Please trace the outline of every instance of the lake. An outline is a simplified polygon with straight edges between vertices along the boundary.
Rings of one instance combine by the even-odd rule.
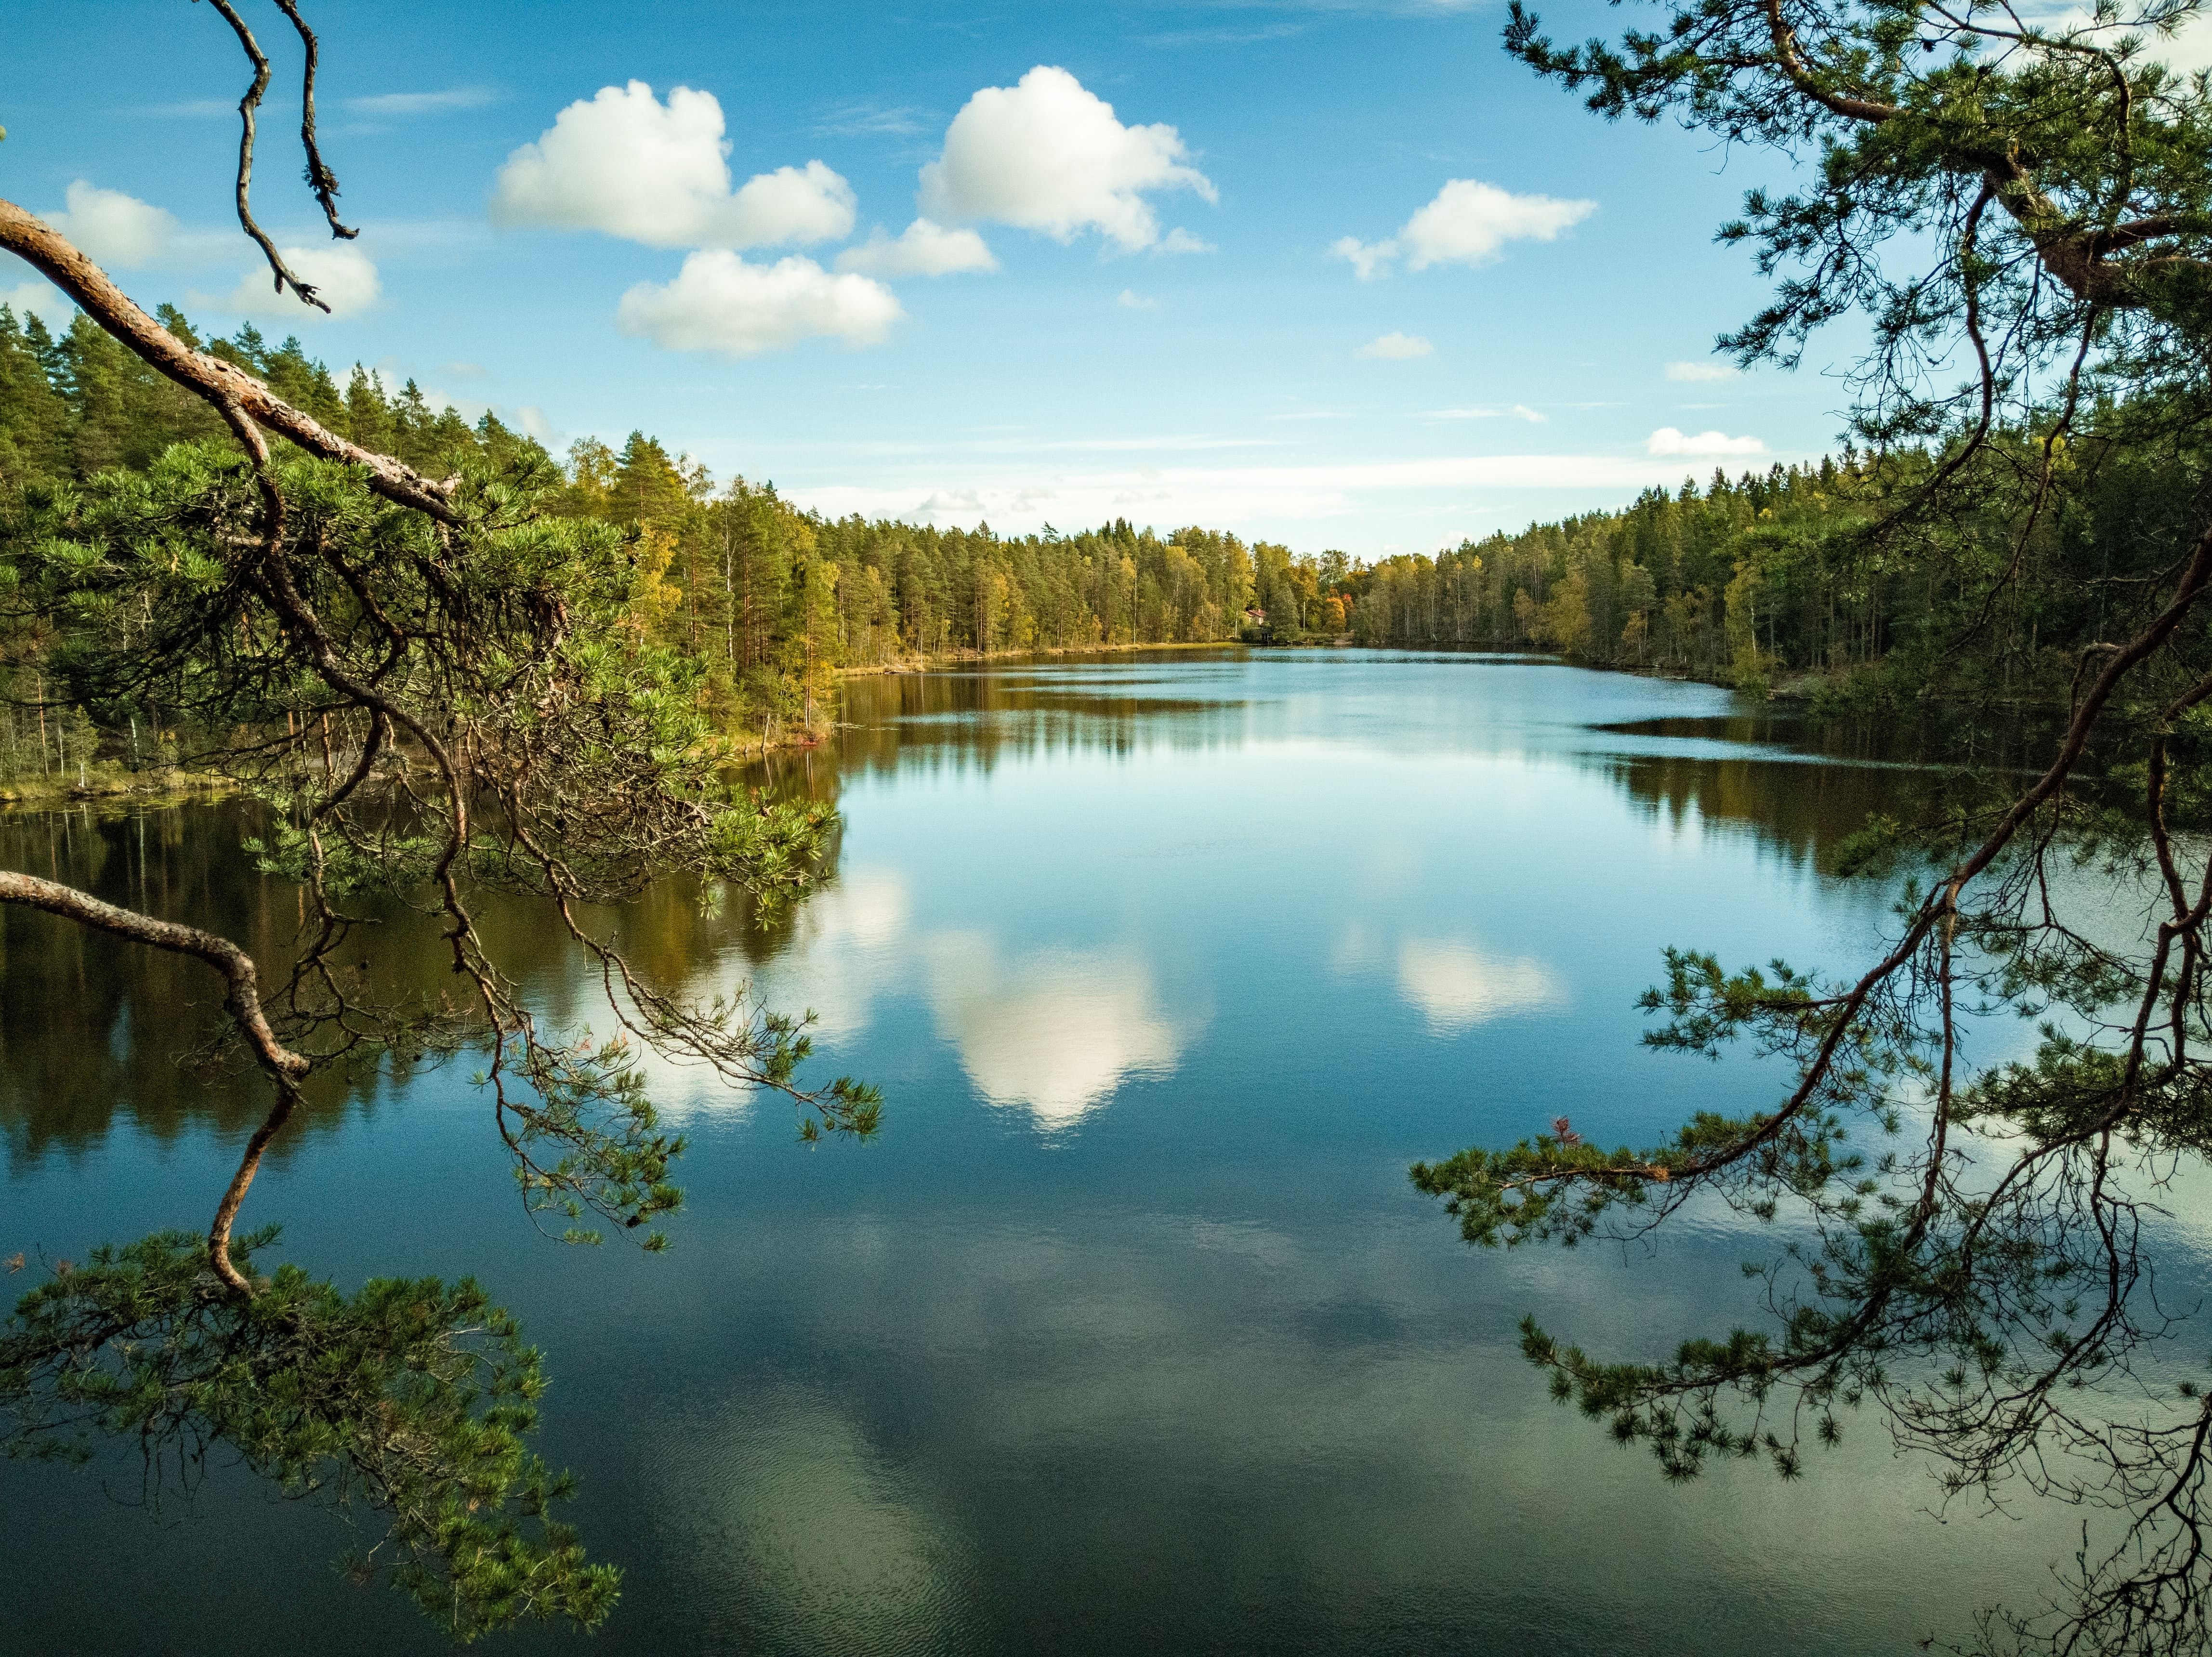
[[[285,1134],[243,1221],[284,1224],[283,1256],[350,1284],[370,1274],[476,1275],[521,1319],[552,1377],[539,1448],[584,1481],[573,1516],[627,1581],[594,1653],[1874,1653],[1969,1633],[1977,1605],[2033,1603],[2077,1535],[2070,1513],[1940,1514],[1935,1483],[1865,1416],[1788,1486],[1761,1465],[1717,1466],[1686,1487],[1549,1399],[1516,1344],[1522,1315],[1607,1356],[1651,1357],[1757,1314],[1739,1263],[1770,1258],[1778,1236],[1723,1214],[1686,1213],[1650,1246],[1475,1252],[1406,1178],[1410,1162],[1540,1132],[1559,1115],[1601,1144],[1654,1141],[1697,1108],[1753,1109],[1776,1096],[1783,1072],[1746,1055],[1717,1064],[1643,1049],[1635,1000],[1670,944],[1840,971],[1864,964],[1888,920],[1887,892],[1832,873],[1843,837],[1928,775],[1837,733],[1808,737],[1711,689],[1482,656],[1226,651],[1124,655],[850,681],[835,747],[775,762],[774,786],[835,799],[843,816],[834,880],[771,926],[729,897],[672,883],[607,923],[662,981],[703,990],[751,980],[770,1005],[817,1012],[817,1068],[880,1083],[884,1129],[872,1144],[799,1144],[790,1107],[664,1075],[659,1096],[690,1138],[671,1253],[563,1248],[532,1229],[465,1064],[329,1092]],[[220,999],[211,974],[0,910],[0,1253],[65,1258],[167,1224],[201,1229],[260,1107],[254,1087],[177,1069]],[[1,1653],[328,1654],[449,1649],[399,1596],[339,1579],[343,1525],[213,1467],[191,1496],[141,1512],[138,1464],[120,1454],[88,1471],[0,1466]],[[0,817],[0,861],[282,952],[297,894],[242,871],[245,807]],[[509,907],[486,920],[546,1008],[590,1018],[589,994],[541,916]],[[364,950],[386,974],[436,981],[430,932],[400,923]],[[2212,1275],[2185,1249],[2160,1279],[2187,1295]],[[586,1649],[581,1638],[528,1629],[500,1649]]]

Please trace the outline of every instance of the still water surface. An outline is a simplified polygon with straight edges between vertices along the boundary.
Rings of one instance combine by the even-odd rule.
[[[1738,1265],[1775,1247],[1755,1231],[1686,1220],[1656,1249],[1474,1253],[1405,1178],[1409,1161],[1534,1132],[1560,1114],[1601,1143],[1650,1140],[1698,1108],[1747,1109],[1772,1096],[1775,1070],[1647,1053],[1633,1004],[1668,943],[1842,969],[1863,961],[1887,919],[1882,893],[1832,877],[1840,838],[1920,775],[1740,717],[1725,692],[1492,658],[1230,652],[854,681],[836,748],[783,765],[778,783],[836,798],[845,818],[836,880],[775,927],[673,886],[611,921],[651,970],[700,991],[751,980],[772,1005],[816,1010],[823,1066],[878,1081],[889,1102],[876,1144],[801,1148],[787,1108],[666,1077],[661,1093],[692,1139],[672,1254],[562,1250],[528,1226],[463,1065],[324,1098],[256,1186],[247,1221],[283,1221],[288,1256],[349,1284],[375,1273],[475,1274],[521,1317],[552,1374],[542,1448],[582,1475],[585,1536],[627,1579],[594,1653],[1461,1652],[1665,1653],[1887,1652],[1967,1630],[1976,1605],[2033,1599],[2072,1537],[2066,1514],[1939,1519],[1925,1469],[1893,1458],[1870,1419],[1788,1488],[1758,1467],[1722,1467],[1686,1489],[1548,1400],[1514,1345],[1520,1315],[1609,1354],[1652,1356],[1752,1312]],[[0,911],[0,1249],[65,1257],[165,1224],[201,1227],[259,1104],[174,1070],[217,996],[187,965],[112,949],[43,918]],[[132,1464],[91,1473],[0,1466],[0,1653],[329,1654],[443,1648],[399,1598],[340,1581],[341,1525],[216,1473],[190,1503],[142,1514]],[[290,889],[240,873],[237,807],[0,818],[0,859],[279,950],[297,913]],[[549,1007],[590,1007],[548,927],[521,909],[490,919]],[[373,941],[380,970],[434,982],[436,949],[404,926]],[[495,1642],[512,1651],[586,1649],[578,1639],[533,1630]]]

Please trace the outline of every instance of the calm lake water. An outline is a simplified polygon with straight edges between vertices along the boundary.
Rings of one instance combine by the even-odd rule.
[[[474,1273],[523,1319],[552,1376],[541,1448],[583,1478],[577,1521],[627,1585],[595,1653],[1899,1653],[1929,1633],[1963,1637],[1978,1605],[2033,1602],[2075,1536],[2069,1514],[1936,1516],[1934,1483],[1863,1417],[1793,1486],[1757,1466],[1720,1467],[1686,1488],[1550,1401],[1515,1345],[1521,1315],[1609,1355],[1649,1357],[1755,1314],[1738,1263],[1771,1254],[1771,1233],[1686,1216],[1654,1248],[1475,1253],[1406,1180],[1410,1161],[1535,1132],[1560,1114],[1601,1143],[1652,1140],[1697,1108],[1749,1109],[1771,1098],[1781,1074],[1747,1057],[1717,1065],[1640,1049],[1635,1000],[1668,943],[1843,970],[1863,962],[1887,918],[1883,893],[1832,877],[1841,837],[1925,774],[1740,716],[1726,692],[1498,658],[1232,652],[1130,657],[854,682],[837,748],[780,765],[779,784],[836,798],[845,820],[835,881],[776,927],[678,886],[610,921],[654,974],[701,990],[751,980],[771,1005],[817,1011],[822,1068],[878,1081],[888,1102],[877,1143],[801,1147],[789,1108],[666,1077],[661,1093],[693,1140],[670,1255],[563,1249],[527,1223],[465,1065],[322,1098],[255,1187],[246,1223],[283,1222],[287,1257],[337,1276]],[[0,911],[0,1251],[67,1257],[167,1224],[201,1229],[260,1104],[174,1068],[219,998],[208,974]],[[136,1463],[121,1456],[88,1472],[0,1465],[0,1653],[327,1654],[445,1648],[399,1597],[337,1577],[344,1527],[216,1469],[191,1502],[141,1512]],[[278,952],[297,914],[291,889],[240,873],[239,807],[0,817],[0,865],[52,873]],[[489,921],[550,1008],[590,1009],[549,928],[520,908]],[[372,941],[380,969],[435,982],[437,951],[405,926]],[[497,1648],[585,1650],[582,1640],[530,1630]],[[2160,1285],[2205,1278],[2192,1253]]]

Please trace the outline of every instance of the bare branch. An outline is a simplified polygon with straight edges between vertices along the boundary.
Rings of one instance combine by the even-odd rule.
[[[251,1296],[253,1288],[231,1262],[228,1246],[234,1221],[267,1145],[288,1118],[297,1096],[296,1083],[310,1069],[310,1060],[281,1043],[268,1023],[260,998],[258,971],[252,958],[237,944],[219,935],[112,905],[70,887],[0,869],[0,902],[40,910],[136,944],[198,958],[220,974],[227,985],[226,1010],[258,1064],[276,1083],[278,1097],[275,1108],[252,1138],[219,1206],[209,1238],[210,1266],[234,1292]]]
[[[298,10],[295,0],[274,0],[296,29],[304,46],[305,64],[302,80],[301,138],[306,158],[305,179],[321,205],[334,237],[352,240],[360,232],[342,224],[335,203],[340,185],[335,173],[325,165],[319,151],[315,126],[314,83],[319,64],[319,44],[316,37]]]
[[[381,496],[450,524],[458,522],[450,482],[432,482],[392,458],[364,448],[337,435],[273,394],[265,385],[232,365],[188,347],[122,293],[111,278],[58,231],[19,206],[0,198],[0,247],[32,264],[73,299],[94,320],[152,367],[219,410],[231,406],[316,456],[363,468],[368,486]]]
[[[235,183],[235,207],[241,227],[262,251],[272,271],[275,291],[281,294],[288,286],[301,301],[328,313],[331,307],[319,297],[317,288],[299,280],[252,215],[249,197],[255,145],[257,110],[270,79],[270,64],[252,33],[229,0],[207,0],[234,29],[254,70],[253,78],[240,103],[241,133]]]

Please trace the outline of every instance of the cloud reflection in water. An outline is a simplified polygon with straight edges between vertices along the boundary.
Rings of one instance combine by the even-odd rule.
[[[1152,974],[1141,959],[1121,950],[1043,950],[1002,963],[993,940],[977,932],[938,933],[926,945],[931,969],[931,995],[941,1031],[957,1046],[963,1066],[979,1094],[994,1105],[1027,1108],[1042,1129],[1068,1127],[1108,1099],[1128,1075],[1163,1076],[1173,1071],[1195,1028],[1179,1028],[1162,1012]]]
[[[1432,1035],[1456,1035],[1491,1018],[1559,1006],[1565,999],[1564,990],[1548,968],[1531,957],[1495,957],[1465,942],[1407,939],[1400,944],[1397,977],[1401,995],[1424,1014]]]
[[[1400,998],[1423,1016],[1431,1036],[1452,1038],[1494,1018],[1562,1009],[1570,999],[1565,983],[1549,964],[1531,956],[1495,955],[1467,938],[1400,938],[1395,956],[1396,986]],[[1392,959],[1386,935],[1355,922],[1340,932],[1331,952],[1331,967],[1340,974],[1363,974],[1386,970]]]
[[[1170,1074],[1206,1021],[1204,1015],[1167,1015],[1152,970],[1142,956],[1124,944],[1092,949],[1046,948],[1006,955],[1002,941],[981,930],[917,928],[909,887],[899,871],[878,866],[858,868],[809,900],[787,952],[759,974],[759,990],[770,1004],[800,1004],[816,1011],[820,1038],[849,1040],[870,1028],[881,998],[916,993],[930,1005],[940,1036],[953,1047],[975,1090],[988,1104],[1027,1109],[1041,1130],[1066,1129],[1106,1102],[1127,1077]]]
[[[955,1526],[869,1437],[863,1427],[830,1401],[787,1383],[742,1399],[722,1420],[684,1422],[684,1453],[670,1458],[670,1500],[684,1509],[710,1514],[716,1545],[690,1562],[706,1579],[690,1585],[711,1618],[726,1615],[734,1599],[782,1636],[786,1648],[853,1654],[903,1654],[944,1649],[975,1611],[966,1605],[975,1570]]]

